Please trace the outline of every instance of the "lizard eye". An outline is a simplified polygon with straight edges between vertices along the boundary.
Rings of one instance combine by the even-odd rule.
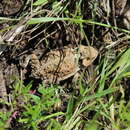
[[[84,58],[87,60],[91,60],[91,58],[89,57]]]
[[[84,59],[86,57],[84,53],[80,52],[80,59]]]

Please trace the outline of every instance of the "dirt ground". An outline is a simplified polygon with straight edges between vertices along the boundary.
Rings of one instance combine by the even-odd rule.
[[[44,58],[44,65],[47,55],[52,55],[57,50],[63,54],[68,55],[64,51],[64,47],[75,48],[81,44],[87,46],[90,44],[85,41],[91,41],[90,45],[98,52],[98,55],[94,57],[94,59],[91,63],[91,56],[87,57],[90,64],[86,67],[93,71],[100,62],[101,57],[104,57],[105,53],[111,49],[116,51],[109,56],[117,56],[123,50],[128,48],[129,44],[129,39],[126,32],[120,28],[124,28],[125,30],[130,29],[130,0],[117,0],[109,1],[110,3],[106,0],[100,0],[93,3],[93,0],[83,1],[81,5],[82,7],[81,14],[82,12],[82,19],[91,19],[98,22],[113,26],[114,27],[118,27],[118,29],[97,25],[99,24],[81,24],[83,25],[82,29],[85,31],[81,31],[79,24],[74,24],[69,22],[63,21],[51,22],[34,25],[28,25],[27,22],[33,17],[41,17],[48,16],[52,17],[61,16],[65,16],[73,17],[76,9],[76,2],[75,0],[68,2],[67,8],[68,14],[61,13],[55,14],[52,10],[52,2],[40,7],[43,13],[39,13],[34,12],[34,15],[31,11],[30,2],[25,0],[13,0],[9,2],[6,0],[2,0],[0,4],[0,17],[5,17],[9,19],[21,19],[19,20],[13,20],[15,21],[8,20],[0,23],[0,86],[0,97],[6,101],[10,100],[9,99],[8,95],[12,93],[13,90],[11,86],[18,79],[22,80],[26,86],[30,81],[33,81],[33,85],[32,89],[36,89],[38,85],[44,81],[40,76],[36,77],[37,75],[41,75],[37,72],[32,74],[36,66],[32,67],[32,65],[28,56],[34,53],[38,58],[40,62]],[[69,87],[70,83],[73,83],[74,79],[74,74],[70,74],[65,80],[60,81],[58,84]],[[87,72],[86,68],[81,64],[82,61],[80,61],[80,73]],[[129,81],[124,79],[124,84],[128,87]],[[83,77],[86,84],[89,82],[89,78]],[[66,2],[63,1],[62,6],[66,6]],[[35,6],[34,10],[39,10]],[[2,107],[3,111],[5,109],[3,105]],[[94,6],[98,9],[96,11]],[[57,83],[56,81],[52,83]],[[94,54],[97,52],[93,52]],[[89,74],[93,72],[91,71]],[[51,66],[51,64],[48,65]]]

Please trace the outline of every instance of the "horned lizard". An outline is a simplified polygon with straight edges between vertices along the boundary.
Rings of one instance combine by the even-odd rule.
[[[74,75],[80,70],[79,65],[79,61],[83,62],[82,63],[82,65],[86,66],[86,67],[90,65],[97,56],[98,55],[98,51],[92,47],[91,46],[87,46],[81,45],[77,48],[74,48],[66,46],[62,49],[53,50],[46,54],[44,58],[40,62],[38,58],[35,54],[31,54],[30,57],[30,63],[32,71],[32,75],[33,77],[42,79],[44,82],[45,83],[52,83],[57,82],[57,83],[66,79]]]

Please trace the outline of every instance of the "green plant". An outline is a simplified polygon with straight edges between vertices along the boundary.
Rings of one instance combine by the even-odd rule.
[[[49,87],[45,87],[45,85],[41,84],[40,86],[39,84],[38,92],[40,95],[40,97],[36,95],[32,94],[29,94],[28,92],[27,98],[29,98],[29,102],[23,106],[24,109],[22,113],[21,113],[22,115],[19,120],[20,123],[24,123],[26,124],[25,128],[29,128],[38,129],[38,125],[41,123],[46,121],[47,119],[48,121],[54,117],[56,117],[60,115],[64,115],[64,113],[63,112],[51,113],[53,109],[54,104],[59,100],[55,95],[56,88],[53,86]],[[50,123],[52,124],[51,120]],[[50,113],[52,114],[49,114]]]
[[[11,122],[8,122],[10,117],[12,113],[10,112],[0,112],[0,130],[2,130],[9,127],[9,123]]]

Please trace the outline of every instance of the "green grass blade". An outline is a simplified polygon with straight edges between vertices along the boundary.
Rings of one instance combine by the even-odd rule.
[[[78,24],[83,23],[94,25],[97,25],[109,28],[118,30],[126,33],[130,34],[130,31],[128,30],[127,30],[113,26],[99,22],[93,21],[90,19],[90,20],[76,19],[72,18],[68,18],[54,17],[41,17],[39,18],[32,18],[26,23],[31,24],[35,24],[47,22],[58,21],[68,21],[78,23]]]
[[[72,96],[69,101],[68,103],[66,115],[66,120],[69,120],[71,117],[73,113],[74,100],[73,96]]]
[[[118,90],[116,89],[118,88],[110,88],[108,89],[107,89],[103,91],[99,92],[94,95],[91,95],[86,97],[85,96],[83,100],[85,101],[83,102],[87,101],[98,98],[100,98],[108,94],[110,94]]]
[[[130,49],[128,49],[121,57],[117,62],[108,73],[107,76],[114,72],[116,69],[120,67],[125,65],[125,63],[126,65],[130,58]]]
[[[45,4],[49,1],[47,0],[37,0],[33,5],[37,6],[43,4]]]

